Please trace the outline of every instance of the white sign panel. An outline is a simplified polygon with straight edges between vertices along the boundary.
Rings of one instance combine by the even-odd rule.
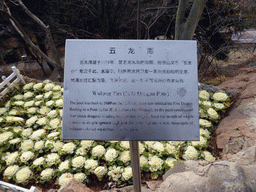
[[[197,48],[196,41],[150,40],[66,40],[66,47],[65,61],[64,92],[63,129],[63,139],[82,140],[199,140],[198,89],[197,66]]]

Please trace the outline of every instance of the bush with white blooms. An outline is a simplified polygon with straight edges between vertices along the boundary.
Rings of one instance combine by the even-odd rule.
[[[0,173],[5,180],[25,185],[34,180],[43,183],[52,182],[61,185],[74,178],[83,183],[90,182],[90,178],[96,178],[100,181],[104,179],[120,184],[124,182],[132,183],[132,176],[131,159],[128,141],[92,141],[94,140],[82,141],[76,140],[74,141],[61,139],[62,132],[63,96],[63,89],[61,86],[51,82],[44,82],[36,83],[32,82],[23,86],[22,91],[10,98],[5,105],[0,107],[0,122],[1,126],[0,131]],[[230,96],[223,92],[219,92],[213,93],[206,90],[199,90],[199,109],[200,141],[139,141],[140,157],[140,165],[142,172],[149,172],[154,180],[163,174],[179,160],[194,160],[199,159],[207,161],[215,161],[214,154],[211,153],[208,142],[216,124],[221,117],[222,113],[230,106]]]

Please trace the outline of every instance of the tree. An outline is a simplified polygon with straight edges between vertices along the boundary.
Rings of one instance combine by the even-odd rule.
[[[12,18],[11,12],[5,1],[2,2],[5,8],[6,9],[1,9],[0,12],[7,17],[8,17],[16,31],[18,32],[23,39],[32,49],[49,63],[55,67],[58,72],[60,76],[61,82],[64,78],[64,70],[61,64],[59,57],[58,58],[56,47],[51,34],[50,27],[45,25],[40,19],[31,12],[28,9],[23,3],[21,0],[13,0],[15,1],[8,0],[11,2],[21,7],[22,10],[38,25],[45,31],[47,42],[48,40],[49,45],[54,57],[54,60],[50,59],[41,49],[36,46],[35,45],[26,33],[18,21],[13,17]]]
[[[194,0],[194,1],[189,14],[187,18],[186,17],[186,7],[189,1],[190,0],[179,0],[179,4],[177,12],[175,30],[175,39],[178,40],[189,40],[193,37],[197,26],[202,14],[205,7],[206,3],[207,0]]]

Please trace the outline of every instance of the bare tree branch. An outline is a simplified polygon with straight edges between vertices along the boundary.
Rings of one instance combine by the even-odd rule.
[[[36,46],[35,45],[27,35],[26,33],[21,26],[17,21],[17,20],[12,17],[8,12],[1,10],[0,9],[0,13],[2,13],[14,22],[14,23],[20,32],[22,33],[24,41],[37,53],[41,55],[46,61],[54,66],[57,70],[61,78],[62,81],[64,77],[64,71],[63,67],[54,61],[53,61],[44,53]]]

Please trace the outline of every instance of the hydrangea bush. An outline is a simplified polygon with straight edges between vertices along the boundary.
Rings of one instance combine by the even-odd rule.
[[[0,173],[5,180],[11,180],[17,183],[25,185],[34,180],[42,183],[55,181],[61,185],[73,178],[83,183],[90,182],[91,175],[95,175],[99,181],[106,178],[119,184],[123,182],[132,183],[132,176],[131,159],[128,141],[68,141],[61,138],[62,127],[63,87],[54,83],[36,83],[32,82],[25,85],[22,92],[10,98],[4,107],[0,108]],[[194,160],[199,159],[211,162],[215,160],[214,155],[209,152],[209,141],[214,125],[221,118],[221,114],[230,106],[230,96],[223,92],[218,92],[212,93],[205,90],[199,90],[199,107],[200,141],[140,141],[139,146],[141,171],[150,173],[152,178],[155,179],[163,174],[175,164],[178,160]]]

